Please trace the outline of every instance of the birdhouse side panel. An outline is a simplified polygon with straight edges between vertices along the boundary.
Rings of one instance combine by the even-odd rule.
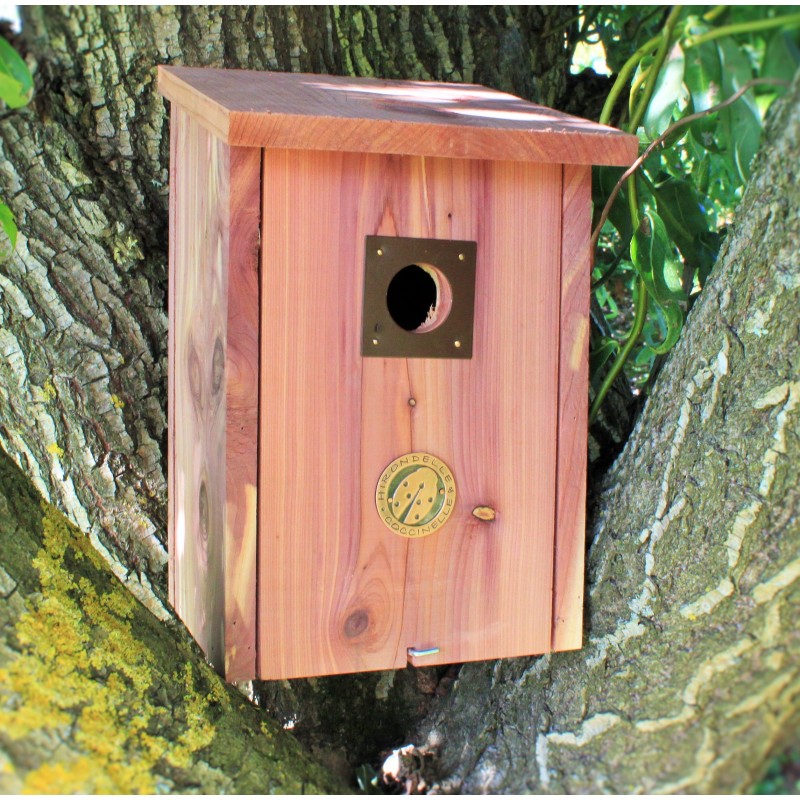
[[[577,649],[582,646],[584,579],[586,479],[587,472],[589,312],[591,269],[591,168],[565,165],[564,170],[563,191],[560,319],[557,499],[553,617],[553,651]]]
[[[255,675],[255,512],[257,408],[251,397],[257,390],[258,293],[258,215],[260,184],[260,151],[228,147],[173,105],[171,133],[169,347],[169,505],[170,601],[214,666],[232,680]]]
[[[259,378],[261,172],[261,151],[257,148],[231,147],[229,179],[229,224],[227,242],[228,282],[225,363],[226,420],[225,433],[226,494],[225,523],[225,675],[229,681],[248,680],[256,676],[257,624],[257,542]]]

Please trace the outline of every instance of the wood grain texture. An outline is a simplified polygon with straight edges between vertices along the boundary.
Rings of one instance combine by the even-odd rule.
[[[172,595],[171,602],[212,663],[219,669],[224,665],[224,537],[225,473],[224,450],[225,403],[224,386],[214,379],[216,342],[224,342],[227,271],[224,259],[214,257],[223,244],[218,241],[227,224],[225,204],[228,148],[173,104],[171,139],[173,153],[171,193],[172,234],[170,300],[171,309],[170,398],[170,527],[169,546]]]
[[[425,159],[426,173],[422,178],[427,216],[411,222],[435,237],[478,240],[474,351],[471,361],[409,360],[410,389],[417,402],[412,411],[413,449],[432,451],[454,471],[459,493],[456,511],[441,533],[410,543],[404,635],[405,644],[416,648],[439,647],[439,654],[411,660],[422,666],[546,652],[550,650],[557,378],[559,242],[561,179],[560,166]],[[471,513],[478,506],[490,506],[496,513],[495,521],[483,522]]]
[[[561,172],[560,166],[270,150],[264,157],[264,212],[262,348],[259,599],[259,676],[282,678],[403,666],[409,647],[439,646],[440,654],[423,663],[440,663],[550,651],[551,637],[558,350]],[[474,240],[478,242],[475,355],[472,360],[361,358],[359,351],[365,236],[371,234]],[[407,540],[386,530],[374,507],[374,489],[385,465],[410,450],[428,450],[451,466],[460,496],[453,517],[441,531],[422,540]],[[470,511],[485,504],[498,510],[495,522],[480,522]]]
[[[226,252],[228,267],[227,324],[225,358],[226,416],[225,443],[226,487],[225,530],[225,677],[233,681],[250,679],[256,675],[257,564],[257,532],[259,345],[261,173],[261,151],[257,148],[230,147],[229,154],[228,236]]]
[[[402,621],[406,544],[400,537],[383,534],[376,514],[369,515],[370,494],[360,491],[394,456],[392,445],[409,440],[396,414],[388,414],[392,429],[368,419],[362,426],[362,391],[368,392],[379,406],[388,401],[399,407],[404,366],[401,361],[375,363],[364,370],[359,352],[364,236],[381,228],[382,200],[362,194],[368,186],[380,186],[382,161],[376,156],[285,151],[264,151],[264,213],[262,343],[260,518],[259,676],[267,679],[387,668],[406,664],[396,653]]]
[[[179,105],[215,134],[230,145],[379,153],[457,158],[629,166],[637,155],[638,141],[633,135],[527,102],[515,96],[476,85],[384,80],[287,73],[158,66],[160,93]]]
[[[579,649],[582,645],[584,581],[586,476],[587,466],[589,311],[591,267],[591,172],[589,167],[564,166],[563,195],[560,319],[556,533],[553,608],[553,650]]]
[[[253,394],[257,392],[258,324],[258,231],[260,180],[260,151],[228,147],[173,105],[171,138],[170,239],[169,507],[170,600],[215,667],[233,680],[253,676],[255,665],[255,571],[257,436],[257,407],[253,409]],[[235,345],[227,348],[229,332]]]

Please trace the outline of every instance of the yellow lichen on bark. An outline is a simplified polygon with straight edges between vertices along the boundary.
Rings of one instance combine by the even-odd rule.
[[[16,741],[39,734],[56,735],[68,745],[59,751],[70,754],[62,760],[40,764],[24,776],[23,792],[154,793],[161,772],[193,766],[196,754],[212,742],[215,732],[209,712],[210,703],[228,703],[222,691],[209,697],[196,690],[192,666],[186,663],[180,673],[168,677],[154,669],[154,656],[130,628],[137,602],[113,579],[101,588],[87,576],[74,577],[65,562],[89,559],[100,571],[105,568],[87,540],[52,508],[44,504],[43,545],[33,562],[40,576],[41,591],[15,625],[21,652],[0,670],[0,730]],[[166,683],[172,684],[184,701],[174,713],[185,718],[177,736],[174,715],[158,704],[156,691]],[[169,738],[159,734],[169,729]]]

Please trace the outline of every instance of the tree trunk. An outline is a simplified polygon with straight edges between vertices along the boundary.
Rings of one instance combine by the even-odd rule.
[[[166,63],[479,82],[555,105],[564,99],[569,54],[564,34],[574,9],[526,7],[211,7],[129,8],[23,7],[23,38],[37,74],[33,106],[0,119],[0,194],[11,206],[21,231],[15,257],[0,269],[0,444],[31,477],[37,488],[86,532],[131,590],[157,614],[165,618],[166,417],[168,118],[155,86],[155,66]]]
[[[331,793],[346,787],[308,757],[298,743],[211,670],[182,626],[162,624],[130,596],[84,536],[55,509],[41,501],[25,476],[0,452],[0,631],[0,793],[13,793],[289,793]]]
[[[800,218],[800,76],[771,119],[767,140],[712,278],[699,299],[623,453],[604,480],[595,513],[588,562],[588,615],[585,645],[580,652],[464,666],[452,693],[430,714],[415,750],[404,759],[404,776],[413,784],[460,792],[736,793],[747,789],[763,768],[768,755],[796,731],[800,718],[800,490],[796,481],[800,450],[800,317],[798,313]]]

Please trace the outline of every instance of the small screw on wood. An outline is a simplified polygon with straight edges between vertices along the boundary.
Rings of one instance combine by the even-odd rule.
[[[465,259],[465,255],[462,253],[461,252],[458,256],[459,261],[464,261]]]
[[[377,345],[379,344],[379,340],[377,338],[373,338],[372,341],[373,345]]]
[[[412,407],[416,406],[416,402],[417,402],[414,397],[408,399],[408,405]]]
[[[454,345],[456,348],[460,348],[462,344],[460,340],[456,340],[454,341]]]
[[[377,251],[376,250],[378,256],[382,256],[383,254],[383,250],[379,248]]]

